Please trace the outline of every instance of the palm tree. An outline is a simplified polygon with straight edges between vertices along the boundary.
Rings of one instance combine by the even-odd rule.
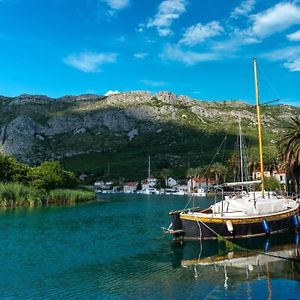
[[[300,174],[300,121],[299,117],[294,117],[296,118],[292,118],[292,122],[288,126],[286,131],[282,138],[278,143],[281,154],[287,165],[292,169],[296,183],[297,193],[299,193],[300,189],[300,178],[299,180]]]
[[[222,182],[225,182],[226,170],[227,170],[225,166],[221,163],[220,162],[216,162],[210,166],[210,173],[214,175],[215,177],[216,183],[219,184],[221,179]]]

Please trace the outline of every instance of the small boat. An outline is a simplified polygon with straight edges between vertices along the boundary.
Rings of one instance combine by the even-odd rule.
[[[261,174],[261,181],[248,181],[244,182],[228,183],[218,187],[222,191],[229,186],[241,186],[241,193],[231,197],[227,196],[218,202],[205,209],[193,208],[169,212],[172,222],[166,231],[174,235],[174,239],[217,239],[221,237],[230,238],[244,238],[263,235],[268,235],[292,229],[300,230],[300,224],[298,216],[298,203],[291,199],[277,197],[275,193],[271,192],[266,193],[264,189],[264,175],[262,145],[261,127],[260,106],[258,92],[256,61],[254,58],[254,71],[258,128],[259,151]],[[244,191],[244,187],[261,183],[261,192],[254,192]]]
[[[198,188],[197,191],[192,194],[194,196],[198,196],[202,197],[207,195],[207,194],[203,188]]]

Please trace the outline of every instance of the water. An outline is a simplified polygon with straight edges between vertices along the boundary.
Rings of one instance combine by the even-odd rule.
[[[1,250],[0,255],[0,299],[11,299],[229,299],[300,299],[300,266],[297,261],[293,261],[271,257],[266,266],[263,256],[252,255],[252,260],[239,267],[227,265],[194,265],[209,255],[215,258],[228,257],[226,250],[216,242],[201,243],[197,242],[190,242],[183,245],[174,242],[162,232],[161,227],[168,226],[170,222],[168,214],[169,210],[183,208],[188,200],[184,196],[105,195],[100,198],[98,202],[71,206],[47,207],[28,209],[5,210],[0,213]],[[267,241],[263,238],[242,245],[262,250],[276,246],[277,255],[279,250],[284,250],[280,255],[293,256],[297,250],[295,234],[284,234]],[[212,203],[214,198],[201,198],[200,204],[204,207]]]

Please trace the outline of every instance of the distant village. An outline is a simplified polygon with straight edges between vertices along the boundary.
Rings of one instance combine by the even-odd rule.
[[[120,193],[120,192],[128,194],[132,193],[147,194],[153,194],[160,195],[158,194],[173,195],[183,195],[192,194],[195,196],[206,196],[207,194],[215,192],[215,188],[218,184],[214,179],[201,177],[190,177],[186,179],[177,179],[170,177],[165,178],[163,184],[159,180],[158,178],[152,177],[148,177],[148,178],[140,182],[133,181],[125,182],[121,185],[116,185],[111,181],[96,181],[94,184],[95,191],[102,194],[111,193]],[[282,191],[286,191],[287,183],[287,175],[285,171],[265,171],[263,175],[267,178],[273,178],[277,180]],[[258,180],[262,177],[260,171],[254,170],[251,180]]]

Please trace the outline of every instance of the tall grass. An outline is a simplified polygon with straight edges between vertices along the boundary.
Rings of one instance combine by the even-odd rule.
[[[17,207],[36,206],[46,204],[64,204],[81,202],[94,200],[96,196],[94,192],[90,191],[63,189],[58,189],[52,190],[48,192],[37,189],[23,184],[17,183],[0,183],[0,207]]]
[[[34,188],[18,183],[0,183],[0,207],[8,207],[29,206],[40,205],[43,203],[44,197],[43,193]]]
[[[64,189],[55,189],[47,193],[47,203],[51,204],[52,203],[58,203],[62,204],[82,202],[94,200],[96,196],[95,197],[95,192],[89,191],[78,190]]]

